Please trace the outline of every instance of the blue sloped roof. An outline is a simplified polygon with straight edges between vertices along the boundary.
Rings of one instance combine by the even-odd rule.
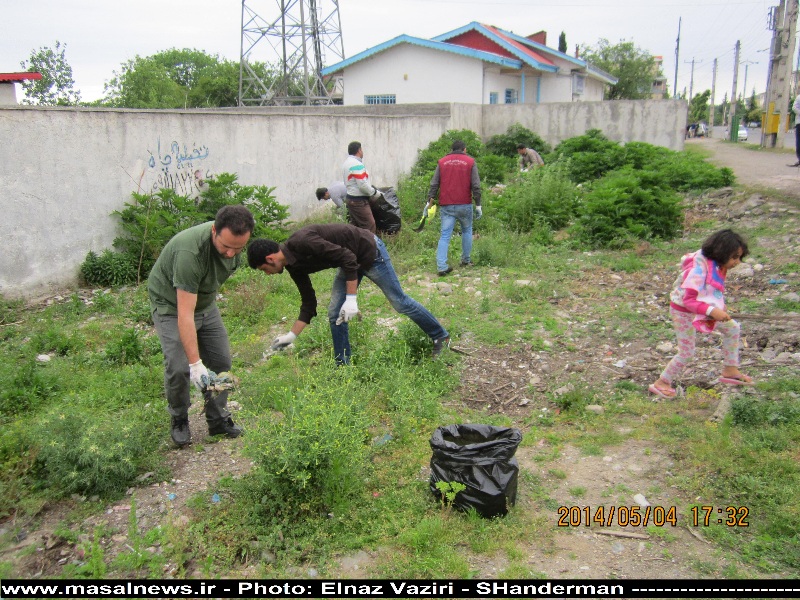
[[[413,37],[404,34],[361,52],[345,60],[325,68],[321,71],[323,76],[330,75],[363,60],[395,46],[405,43],[473,58],[507,67],[518,69],[522,67],[522,61],[505,57],[492,53],[437,41]]]

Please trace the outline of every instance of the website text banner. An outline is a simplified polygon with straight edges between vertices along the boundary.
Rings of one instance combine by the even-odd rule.
[[[556,579],[526,580],[327,580],[323,579],[257,580],[216,579],[200,580],[97,580],[76,579],[26,580],[5,579],[0,582],[0,600],[15,598],[230,598],[524,598],[782,598],[800,596],[800,580],[612,580],[589,579],[575,580]]]

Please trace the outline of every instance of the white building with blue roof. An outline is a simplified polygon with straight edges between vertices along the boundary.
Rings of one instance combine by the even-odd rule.
[[[343,89],[342,101],[346,105],[428,103],[451,102],[481,104],[530,104],[603,100],[606,86],[616,84],[617,79],[582,60],[546,46],[544,32],[525,37],[491,26],[473,22],[467,25],[429,40],[405,35],[401,35],[324,69],[322,74],[340,79]]]

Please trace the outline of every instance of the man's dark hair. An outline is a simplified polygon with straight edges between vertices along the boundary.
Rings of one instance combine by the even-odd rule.
[[[352,141],[348,146],[348,154],[350,155],[354,155],[362,148],[361,143],[357,141]]]
[[[256,269],[266,263],[265,258],[270,255],[275,253],[280,250],[278,243],[272,240],[260,238],[258,239],[252,240],[247,249],[248,263],[251,268]]]
[[[321,187],[316,189],[316,196],[318,200],[322,200],[325,194],[327,193],[328,189],[325,187]]]
[[[516,145],[517,150],[527,149],[526,148],[525,144],[520,143]]]
[[[219,233],[226,228],[230,230],[233,235],[240,236],[248,233],[252,233],[255,227],[255,220],[252,214],[248,208],[242,205],[226,205],[219,209],[215,217],[215,230]]]
[[[453,152],[461,152],[465,150],[466,148],[466,144],[461,140],[454,140],[451,147]]]
[[[708,237],[702,244],[702,252],[703,256],[715,262],[719,265],[723,265],[736,255],[741,248],[741,259],[745,258],[749,253],[748,247],[746,242],[741,236],[730,229],[725,229],[717,232]]]

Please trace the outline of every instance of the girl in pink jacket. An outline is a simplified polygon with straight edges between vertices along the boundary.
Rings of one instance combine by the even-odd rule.
[[[695,331],[710,332],[716,328],[722,336],[723,369],[718,382],[733,385],[753,385],[752,379],[739,371],[739,354],[740,326],[725,310],[724,298],[725,280],[728,270],[737,266],[748,253],[748,246],[742,237],[728,228],[715,233],[705,240],[701,249],[682,258],[681,273],[676,280],[670,295],[670,312],[677,339],[678,352],[670,361],[656,382],[649,386],[649,392],[663,398],[675,398],[676,392],[671,383],[679,377],[695,353]]]

